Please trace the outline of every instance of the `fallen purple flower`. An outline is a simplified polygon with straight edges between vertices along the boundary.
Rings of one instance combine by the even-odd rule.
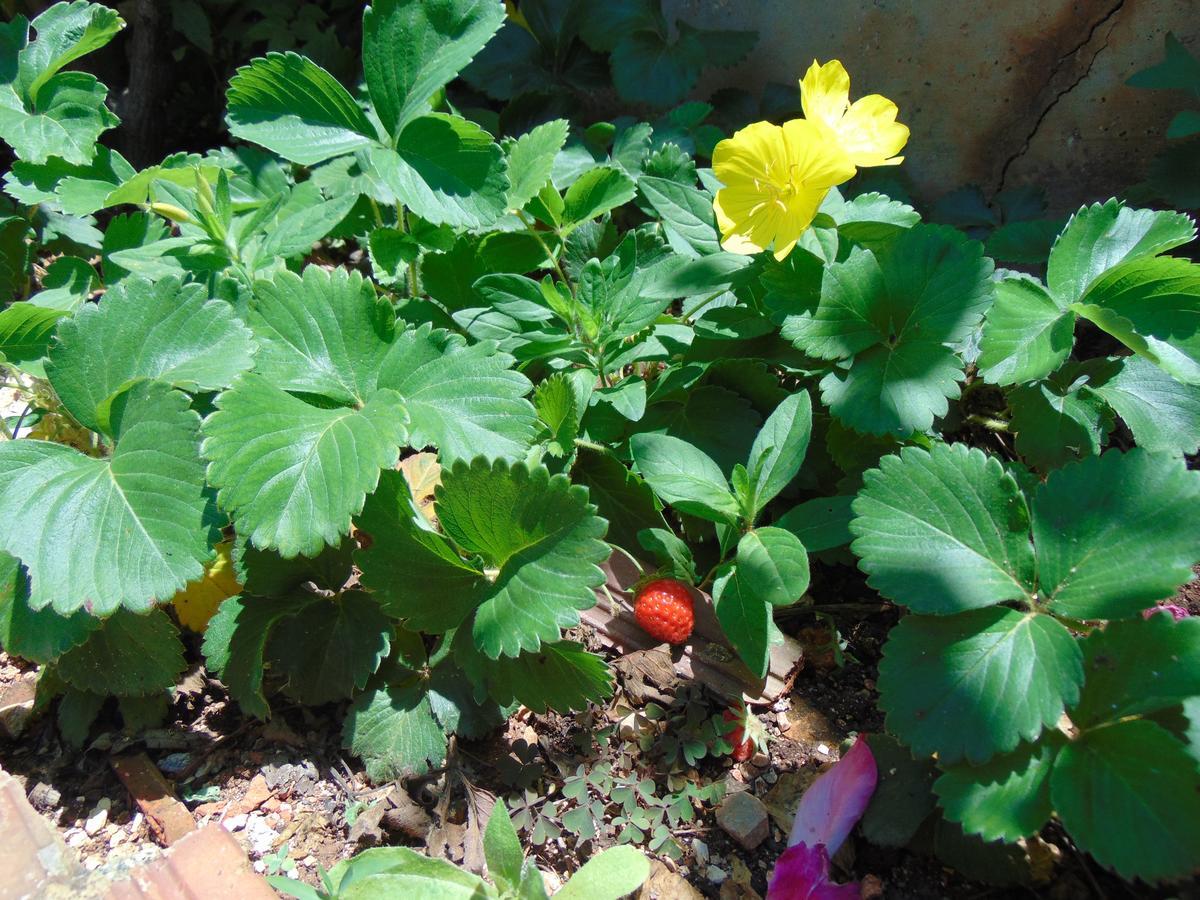
[[[860,895],[858,883],[839,885],[831,881],[829,875],[830,856],[838,850],[865,811],[876,786],[878,774],[874,757],[865,739],[860,736],[849,752],[815,780],[802,797],[791,832],[788,849],[778,861],[768,889],[767,900],[852,900]]]
[[[1153,615],[1162,612],[1168,613],[1177,621],[1190,617],[1189,611],[1181,606],[1171,603],[1163,603],[1144,609],[1142,614],[1145,619],[1149,619]]]

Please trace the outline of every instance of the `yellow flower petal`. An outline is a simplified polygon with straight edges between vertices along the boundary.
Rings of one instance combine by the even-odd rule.
[[[754,123],[717,145],[712,156],[714,172],[724,185],[714,200],[714,211],[722,236],[722,247],[731,252],[750,255],[772,248],[777,259],[785,258],[812,221],[829,188],[850,178],[856,170],[829,128],[814,121],[798,119],[779,127],[766,122]]]
[[[832,60],[821,66],[815,59],[800,83],[802,108],[806,119],[820,121],[832,127],[841,119],[849,106],[849,75],[840,60]]]
[[[909,139],[909,128],[896,121],[898,109],[895,103],[878,94],[867,96],[849,104],[849,75],[839,60],[833,60],[823,65],[815,60],[800,83],[802,105],[807,119],[822,124],[830,129],[846,155],[855,166],[862,167],[899,164],[904,158],[897,155]]]

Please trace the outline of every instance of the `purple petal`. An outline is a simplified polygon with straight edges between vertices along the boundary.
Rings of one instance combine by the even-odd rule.
[[[824,844],[830,854],[836,853],[866,809],[877,782],[877,767],[869,745],[860,735],[849,752],[825,772],[818,776],[802,797],[789,839],[789,846],[804,843],[811,847]]]
[[[860,891],[858,883],[839,885],[829,881],[829,857],[825,847],[821,844],[811,848],[805,844],[801,843],[788,848],[779,858],[768,887],[767,900],[859,900]]]
[[[1173,617],[1176,622],[1190,617],[1190,613],[1187,609],[1176,604],[1165,602],[1143,610],[1143,617],[1148,619],[1153,615],[1162,612],[1168,613]]]

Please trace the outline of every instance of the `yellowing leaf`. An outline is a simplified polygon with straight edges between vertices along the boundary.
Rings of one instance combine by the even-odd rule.
[[[186,627],[198,633],[203,633],[212,617],[225,599],[240,593],[242,586],[237,579],[230,556],[231,542],[222,542],[216,546],[217,557],[208,567],[201,578],[191,582],[175,595],[172,601],[180,621]]]

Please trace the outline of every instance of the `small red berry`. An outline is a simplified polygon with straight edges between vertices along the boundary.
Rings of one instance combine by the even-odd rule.
[[[740,722],[744,724],[737,724],[732,731],[727,734],[726,738],[733,748],[730,755],[735,762],[742,762],[749,759],[753,751],[753,741],[745,738],[744,717],[733,709],[726,709],[723,714],[725,722],[736,723]]]
[[[649,635],[657,640],[674,644],[683,643],[690,635],[694,626],[694,609],[692,595],[685,585],[673,579],[660,579],[647,584],[640,589],[635,597],[634,610],[636,620]]]

